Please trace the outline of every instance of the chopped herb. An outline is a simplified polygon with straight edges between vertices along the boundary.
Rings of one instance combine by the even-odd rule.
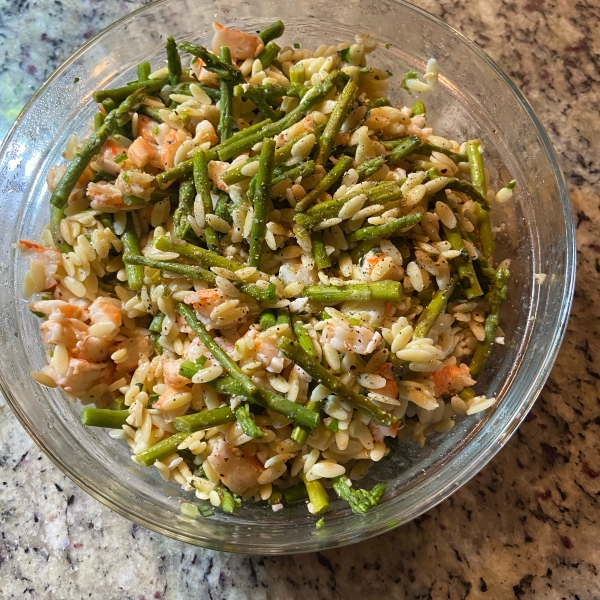
[[[513,189],[517,183],[516,180],[511,180],[505,187],[508,189]]]
[[[124,182],[128,183],[129,182],[129,178],[128,171],[124,171],[122,174],[122,178]]]
[[[128,153],[124,152],[116,156],[113,160],[116,164],[119,164],[123,162],[127,159],[127,154]]]
[[[410,90],[407,85],[407,81],[410,79],[415,79],[418,77],[418,73],[415,71],[410,71],[405,74],[405,75],[402,80],[401,87],[410,92]]]
[[[350,48],[348,46],[348,48],[341,50],[338,51],[338,54],[343,62],[349,62],[349,52]]]
[[[299,49],[301,47],[299,43],[295,42],[293,45],[293,46],[295,49]]]
[[[73,81],[74,84],[78,83],[80,80],[80,78],[79,77],[75,77]]]
[[[324,517],[322,517],[316,522],[315,527],[316,529],[320,529],[324,526],[325,522],[325,521]]]
[[[390,43],[385,43],[385,48],[388,49],[392,46],[391,45]]]

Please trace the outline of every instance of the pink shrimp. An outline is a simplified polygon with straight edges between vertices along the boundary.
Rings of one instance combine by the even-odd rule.
[[[377,425],[373,423],[369,423],[368,427],[372,434],[373,438],[375,442],[379,442],[383,441],[385,437],[396,437],[397,433],[400,423],[400,421],[396,421],[395,423],[388,427]]]
[[[399,389],[396,383],[392,374],[392,363],[384,363],[376,373],[386,380],[386,385],[382,388],[376,390],[378,393],[395,399],[398,398]]]
[[[127,155],[130,161],[134,163],[139,168],[144,168],[157,152],[157,148],[143,138],[145,137],[139,136],[127,150]]]
[[[362,355],[369,354],[376,349],[381,341],[381,334],[366,326],[352,326],[329,320],[322,331],[321,338],[321,344],[328,343],[336,350],[342,352],[346,352],[350,351]]]
[[[171,129],[167,134],[163,143],[159,148],[158,155],[162,166],[166,171],[174,166],[174,161],[177,151],[184,141],[177,130]]]
[[[120,210],[130,210],[138,208],[137,206],[129,207],[123,201],[123,196],[121,192],[113,183],[105,182],[93,182],[88,185],[86,194],[91,201],[91,207],[97,210],[108,212],[116,212]]]
[[[66,373],[62,374],[57,373],[51,364],[43,367],[42,371],[51,378],[62,388],[68,393],[78,397],[83,395],[94,385],[98,383],[104,375],[107,364],[103,363],[93,363],[83,359],[75,358],[70,357]]]
[[[265,46],[260,37],[237,30],[228,28],[217,22],[213,22],[213,28],[215,32],[213,39],[213,51],[217,56],[221,46],[229,46],[231,53],[231,57],[234,61],[257,57]]]
[[[219,289],[214,288],[210,288],[189,293],[184,299],[184,303],[193,305],[198,317],[202,323],[207,329],[211,329],[243,324],[249,311],[247,304],[238,301],[236,305],[231,307],[229,311],[214,317],[212,315],[213,310],[226,301],[225,297]]]
[[[62,261],[60,252],[53,248],[47,248],[36,243],[25,239],[20,239],[17,245],[21,251],[23,258],[35,262],[42,263],[45,275],[45,289],[51,289],[58,283],[55,277],[58,267]]]
[[[209,171],[209,177],[214,184],[221,190],[226,191],[229,187],[221,180],[221,175],[231,167],[230,163],[218,161],[209,161],[208,169]]]
[[[104,144],[104,145],[96,162],[102,170],[113,175],[118,175],[122,168],[122,164],[117,164],[114,160],[117,156],[127,151],[126,149],[110,139]]]
[[[260,470],[246,458],[240,450],[228,444],[224,439],[220,438],[214,446],[208,460],[210,464],[221,480],[232,492],[239,494],[256,485]]]
[[[149,357],[152,352],[152,345],[151,341],[148,337],[136,336],[138,337],[128,338],[111,348],[112,353],[122,349],[127,349],[127,354],[125,360],[117,364],[116,370],[119,372],[133,370],[138,366],[140,359]]]
[[[436,395],[440,395],[448,393],[458,393],[467,387],[476,383],[470,376],[469,368],[465,363],[459,366],[453,365],[446,365],[431,374],[436,390]]]
[[[165,358],[162,362],[162,371],[165,382],[170,388],[180,388],[190,384],[191,380],[190,379],[179,374],[179,370],[183,361],[182,359],[173,360]]]

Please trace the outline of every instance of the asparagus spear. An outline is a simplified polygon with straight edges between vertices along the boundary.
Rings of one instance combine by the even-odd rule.
[[[218,487],[217,491],[221,499],[221,507],[224,512],[230,514],[234,514],[235,509],[238,505],[232,493],[224,487]]]
[[[277,323],[276,317],[274,309],[266,309],[260,316],[259,323],[262,329],[265,330],[276,325]]]
[[[75,157],[68,166],[52,194],[50,200],[51,205],[61,209],[66,206],[70,194],[90,162],[117,127],[124,125],[132,118],[133,114],[142,104],[145,94],[144,88],[135,91],[117,108],[108,114],[103,125],[89,137],[78,151]]]
[[[462,154],[456,153],[445,148],[421,140],[415,135],[410,137],[404,137],[394,140],[383,142],[383,146],[388,150],[394,151],[398,148],[398,153],[396,157],[396,163],[403,159],[410,154],[420,154],[429,156],[433,152],[438,152],[444,154],[450,158],[456,163],[467,161],[467,156]]]
[[[286,337],[282,337],[277,341],[277,346],[284,355],[297,364],[319,383],[323,385],[336,394],[355,408],[369,415],[377,424],[388,426],[397,421],[395,417],[382,410],[371,400],[355,392],[328,371],[314,358],[304,351],[299,343]]]
[[[324,131],[319,141],[319,152],[315,162],[320,165],[325,165],[328,160],[335,143],[336,138],[347,115],[352,109],[355,97],[358,90],[356,83],[351,79],[347,83],[339,97],[335,106],[330,116]]]
[[[421,140],[416,136],[410,136],[394,147],[388,159],[388,161],[391,166],[395,166],[404,160],[408,156],[418,151],[421,146]]]
[[[64,241],[60,228],[60,224],[65,215],[64,214],[64,209],[55,206],[51,206],[50,211],[50,228],[53,239],[59,251],[63,253],[67,253],[73,251],[73,247],[71,245]]]
[[[221,176],[222,181],[226,184],[229,185],[243,181],[248,180],[249,176],[242,174],[242,169],[251,163],[259,161],[260,156],[256,156],[247,159],[244,163],[235,167],[231,168],[224,172]],[[274,160],[274,165],[278,166],[289,159],[291,156],[291,151],[295,143],[304,137],[304,134],[293,138],[276,150]]]
[[[237,67],[227,63],[208,51],[205,47],[185,41],[176,46],[180,51],[189,53],[201,59],[204,64],[204,68],[217,74],[221,80],[226,80],[233,85],[245,82],[244,77]]]
[[[124,252],[130,255],[141,255],[139,241],[133,225],[133,219],[131,215],[127,215],[127,222],[125,230],[121,236]],[[141,290],[144,280],[144,270],[142,266],[131,264],[126,264],[126,271],[128,284],[131,290]]]
[[[254,209],[253,220],[249,244],[248,265],[260,269],[262,250],[263,244],[265,237],[267,212],[270,199],[270,191],[274,165],[274,160],[276,143],[274,139],[270,138],[264,138],[262,145],[256,182],[256,189],[254,195]]]
[[[494,252],[494,241],[489,214],[487,210],[487,190],[484,167],[478,140],[469,140],[466,145],[466,149],[471,175],[471,180],[474,187],[486,201],[486,203],[478,204],[476,210],[481,247],[485,258],[492,256]]]
[[[251,395],[258,394],[258,389],[248,375],[243,372],[240,368],[214,340],[200,322],[196,318],[195,314],[189,307],[182,303],[178,303],[175,308],[178,313],[182,315],[188,324],[223,368],[237,381],[245,392]]]
[[[365,194],[367,199],[364,205],[366,207],[375,204],[386,204],[403,197],[399,184],[403,182],[387,181],[366,188],[352,191],[342,197],[336,198],[319,203],[303,213],[295,214],[294,220],[305,228],[310,228],[326,219],[336,217],[343,206],[350,200],[360,194]]]
[[[139,64],[137,68],[137,72],[138,82],[143,82],[148,81],[151,70],[151,66],[149,62],[146,61]]]
[[[320,196],[325,192],[353,166],[353,160],[350,156],[343,155],[335,165],[321,180],[313,189],[296,204],[295,209],[298,212],[304,212],[317,201]]]
[[[313,174],[315,169],[315,165],[314,161],[310,160],[309,161],[303,162],[273,178],[272,183],[272,187],[284,179],[290,179],[294,181],[299,177],[307,177]],[[276,155],[277,158],[277,152]]]
[[[207,384],[220,393],[242,396],[249,402],[283,415],[292,420],[310,429],[316,428],[320,420],[318,412],[311,411],[307,406],[302,406],[283,397],[274,392],[263,389],[259,389],[259,394],[253,395],[247,394],[236,380],[229,376],[224,376],[212,381]]]
[[[234,96],[249,98],[256,104],[256,101],[263,102],[273,105],[285,96],[291,97],[300,98],[310,89],[302,84],[304,80],[301,82],[292,82],[286,85],[269,83],[259,84],[250,84],[246,83],[235,86],[234,91]]]
[[[481,372],[491,353],[492,345],[495,338],[500,316],[500,310],[503,302],[506,298],[508,290],[508,281],[510,277],[510,273],[508,269],[498,269],[496,273],[496,277],[493,290],[489,293],[487,297],[489,308],[484,327],[485,333],[485,339],[477,347],[470,365],[471,378],[472,376],[475,380]]]
[[[177,451],[178,446],[190,435],[190,432],[180,432],[160,441],[134,457],[135,462],[143,466],[147,467]]]
[[[393,220],[387,223],[380,225],[364,227],[353,232],[347,238],[349,242],[353,242],[377,238],[387,238],[406,228],[421,222],[423,216],[421,212],[404,216]]]
[[[356,170],[359,176],[359,181],[363,181],[368,178],[381,169],[381,167],[385,164],[386,160],[385,156],[380,156],[367,161],[366,161],[357,167]]]
[[[217,267],[227,269],[232,271],[236,271],[246,266],[232,260],[184,241],[177,238],[167,236],[163,236],[156,241],[155,247],[162,251],[179,253],[180,255],[193,261],[206,268]]]
[[[330,267],[332,263],[326,251],[325,245],[323,241],[323,236],[322,231],[316,231],[311,233],[312,254],[318,269],[322,270]]]
[[[134,82],[119,88],[115,88],[107,90],[99,90],[93,94],[94,101],[97,103],[104,103],[105,100],[111,100],[115,102],[120,102],[128,98],[135,92],[141,90],[145,91],[145,95],[150,95],[156,92],[169,83],[169,79],[148,79],[150,80]]]
[[[174,87],[180,82],[182,71],[181,59],[177,50],[177,45],[173,37],[169,36],[166,42],[166,50],[170,85]]]
[[[323,100],[338,80],[340,76],[340,72],[334,71],[321,83],[315,86],[311,87],[301,100],[300,104],[283,118],[266,126],[262,129],[255,133],[219,149],[218,153],[220,160],[226,161],[251,148],[257,143],[261,141],[265,138],[270,138],[277,135],[300,120],[301,117],[318,103]]]
[[[201,430],[208,429],[231,422],[236,420],[236,416],[227,405],[213,409],[202,411],[194,414],[181,416],[174,419],[173,424],[178,431],[190,433]]]
[[[105,120],[105,114],[101,112],[98,112],[94,114],[94,130],[97,131],[103,124]]]
[[[425,338],[441,313],[445,310],[448,300],[452,295],[456,287],[457,282],[456,278],[451,278],[448,287],[444,290],[438,289],[430,302],[420,315],[414,330],[414,337],[419,338]]]
[[[162,261],[143,256],[125,254],[122,259],[126,265],[139,265],[174,273],[187,277],[193,280],[203,280],[213,286],[216,286],[216,277],[214,273],[201,267],[179,263],[171,261]],[[233,284],[243,293],[260,301],[269,302],[275,302],[277,299],[276,288],[274,284],[270,284],[267,288],[263,288],[257,285],[236,281]]]
[[[478,280],[471,260],[466,250],[462,237],[458,228],[451,229],[442,224],[447,241],[449,241],[453,250],[461,251],[461,256],[452,260],[457,267],[458,274],[460,279],[468,279],[469,285],[464,290],[465,296],[470,299],[483,295],[483,291]]]
[[[292,318],[293,331],[298,341],[303,349],[311,356],[315,356],[315,352],[314,345],[312,339],[304,326],[304,322],[299,315],[295,314]]]
[[[179,238],[184,239],[191,228],[188,217],[193,212],[194,194],[194,183],[192,178],[188,176],[181,182],[179,190],[179,204],[173,216],[174,226],[172,234],[175,238]]]
[[[305,484],[301,482],[292,486],[281,490],[284,498],[287,504],[297,503],[304,500],[308,498],[308,493]]]
[[[149,330],[156,333],[160,333],[162,330],[162,326],[164,321],[165,315],[164,313],[160,312],[153,318],[149,326]]]
[[[269,119],[249,127],[232,135],[229,139],[214,147],[207,151],[207,157],[208,161],[217,159],[219,150],[235,143],[240,143],[245,139],[263,128],[270,123]],[[172,181],[180,178],[193,171],[193,159],[189,159],[180,163],[171,169],[157,175],[156,181],[159,186],[163,186]]]
[[[299,63],[290,67],[289,74],[289,79],[292,84],[298,84],[303,86],[306,79],[305,68],[303,64]]]
[[[250,437],[254,439],[259,439],[264,437],[264,433],[255,423],[250,414],[249,405],[246,403],[239,406],[235,411],[235,416],[243,432]]]
[[[223,79],[220,82],[220,89],[221,93],[220,102],[220,119],[218,128],[221,142],[228,140],[232,136],[233,120],[233,107],[232,88],[230,84],[227,80]],[[230,49],[226,46],[221,46],[219,53],[219,58],[225,63],[231,65],[231,54]]]
[[[277,57],[281,49],[281,48],[277,43],[273,41],[269,41],[265,46],[261,53],[259,54],[258,58],[261,62],[262,67],[265,69],[270,66]]]
[[[330,506],[327,491],[323,485],[319,480],[308,481],[304,473],[300,476],[306,487],[309,501],[312,506],[312,514],[319,515],[328,511]]]
[[[160,115],[160,109],[143,105],[137,110],[137,112],[146,116],[150,118],[159,123],[163,123],[163,119]]]
[[[369,509],[378,504],[385,492],[386,486],[381,483],[377,484],[370,490],[358,489],[354,489],[350,481],[344,474],[333,479],[333,488],[337,495],[348,503],[352,511],[356,514],[363,514]]]
[[[193,171],[196,193],[200,195],[204,209],[205,216],[213,213],[213,206],[211,194],[211,182],[209,177],[208,162],[205,150],[198,149],[194,154],[193,159]],[[220,243],[218,234],[206,221],[204,224],[204,237],[209,250],[218,253],[220,252]],[[177,238],[182,236],[173,236]]]
[[[291,438],[302,446],[306,444],[310,430],[307,426],[298,424],[294,428],[291,435]],[[319,414],[322,405],[322,401],[309,400],[305,406],[306,409],[312,411],[316,414]],[[309,355],[314,356],[314,346],[311,354],[302,344],[300,337],[299,339],[299,343]]]
[[[102,409],[90,407],[87,407],[81,410],[80,417],[81,423],[86,426],[101,427],[105,428],[120,429],[126,422],[126,420],[129,416],[129,410],[120,410]]]
[[[397,301],[401,300],[403,296],[402,287],[399,282],[388,280],[369,283],[350,284],[342,286],[309,286],[304,290],[303,294],[311,300],[335,304],[340,302],[353,301]]]
[[[279,20],[263,29],[258,35],[266,46],[269,42],[282,36],[284,32],[285,28],[283,21]]]

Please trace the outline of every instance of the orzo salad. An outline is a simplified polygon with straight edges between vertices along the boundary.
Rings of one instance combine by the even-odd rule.
[[[181,507],[188,516],[210,515],[216,506],[231,514],[244,501],[263,502],[275,511],[302,500],[313,515],[325,514],[335,493],[360,514],[381,501],[385,485],[363,490],[358,482],[372,466],[410,443],[425,444],[427,433],[451,430],[458,416],[478,413],[496,402],[472,391],[494,344],[504,342],[498,322],[509,279],[508,262],[494,263],[494,237],[489,214],[491,202],[509,200],[514,181],[492,193],[479,139],[456,141],[431,130],[423,101],[395,105],[386,95],[391,73],[367,66],[367,57],[378,45],[369,35],[357,35],[353,42],[311,50],[277,44],[285,26],[278,21],[256,35],[216,24],[212,48],[168,38],[166,65],[153,71],[147,62],[139,64],[136,82],[94,93],[97,108],[88,138],[70,137],[64,156],[69,163],[49,169],[51,217],[38,242],[19,240],[21,255],[31,261],[23,286],[32,312],[43,319],[40,329],[49,364],[31,375],[42,385],[62,388],[72,400],[81,400],[83,425],[109,428],[110,436],[127,444],[137,465],[156,468],[162,478],[180,485],[190,498]],[[431,58],[422,76],[410,71],[402,82],[408,92],[431,93],[438,83],[438,64]]]

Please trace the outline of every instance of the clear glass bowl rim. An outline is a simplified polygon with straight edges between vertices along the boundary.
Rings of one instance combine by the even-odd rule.
[[[575,230],[567,186],[555,152],[547,133],[526,98],[496,63],[478,46],[458,31],[437,17],[421,8],[402,0],[392,0],[397,4],[414,11],[450,33],[468,47],[481,60],[491,67],[512,93],[528,115],[538,134],[551,165],[565,220],[566,237],[565,284],[560,301],[560,309],[552,340],[541,369],[529,386],[519,410],[506,425],[503,431],[474,462],[471,469],[464,470],[434,496],[421,503],[418,513],[409,518],[414,518],[440,503],[479,472],[497,453],[505,444],[528,413],[548,378],[565,334],[575,286],[576,260]],[[54,464],[81,488],[107,506],[128,519],[157,532],[183,541],[199,544],[198,540],[182,534],[175,528],[170,529],[158,526],[150,519],[109,498],[93,485],[93,478],[83,478],[51,451],[14,398],[8,384],[0,373],[0,388],[12,410],[23,427]],[[0,155],[4,154],[24,116],[41,94],[91,46],[113,30],[143,14],[173,0],[158,0],[125,15],[100,32],[82,46],[60,65],[34,94],[21,111],[5,138],[0,149]],[[366,539],[402,525],[407,520],[400,520],[393,524],[383,521],[375,527],[362,531],[360,539]],[[305,546],[300,550],[286,548],[283,552],[263,549],[271,553],[285,554],[338,546],[357,541],[354,539],[340,543],[314,542],[311,549]],[[228,551],[248,551],[229,546]],[[203,545],[212,546],[204,540]],[[217,544],[214,549],[221,549]]]

